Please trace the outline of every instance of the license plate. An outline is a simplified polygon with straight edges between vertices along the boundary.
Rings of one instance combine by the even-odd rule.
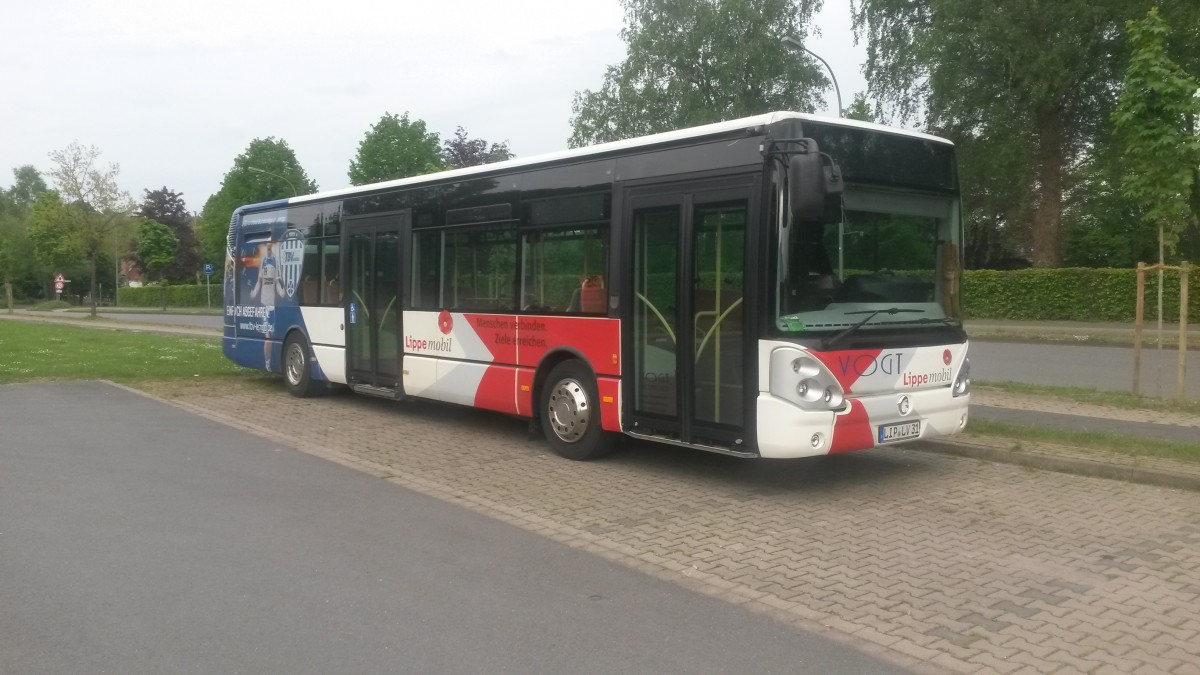
[[[920,421],[913,421],[894,424],[885,425],[878,427],[878,442],[882,444],[907,439],[918,438],[920,434]]]

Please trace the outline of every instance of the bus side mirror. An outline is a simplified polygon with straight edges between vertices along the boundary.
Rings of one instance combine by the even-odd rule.
[[[826,209],[826,196],[835,196],[844,192],[840,169],[832,160],[828,168],[824,163],[816,142],[810,139],[804,139],[806,152],[791,155],[789,162],[789,200],[793,222],[822,222]]]

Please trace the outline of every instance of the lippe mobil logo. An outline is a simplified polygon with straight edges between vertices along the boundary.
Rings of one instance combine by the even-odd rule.
[[[301,277],[305,244],[302,233],[298,230],[287,230],[279,246],[278,267],[281,280],[283,284],[285,293],[288,298],[294,297]]]

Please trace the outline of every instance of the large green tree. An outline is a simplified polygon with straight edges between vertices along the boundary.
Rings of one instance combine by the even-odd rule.
[[[408,112],[400,116],[387,112],[367,131],[359,145],[355,158],[351,160],[348,175],[352,185],[361,185],[435,172],[443,168],[439,134],[427,131],[425,121],[418,119],[410,120]]]
[[[1127,23],[1132,52],[1118,104],[1112,116],[1121,153],[1121,191],[1144,209],[1143,220],[1158,228],[1158,241],[1167,251],[1174,252],[1184,229],[1195,224],[1200,212],[1197,196],[1200,192],[1197,173],[1200,168],[1200,139],[1195,123],[1200,114],[1200,80],[1190,76],[1165,53],[1165,42],[1171,30],[1154,6],[1145,18]]]
[[[1089,163],[1110,132],[1109,116],[1115,105],[1126,47],[1123,22],[1145,13],[1146,2],[1135,0],[1061,0],[1051,3],[1029,0],[990,3],[967,0],[853,0],[856,32],[867,37],[868,58],[866,72],[871,90],[901,120],[921,120],[928,129],[959,141],[965,201],[982,215],[974,222],[968,247],[977,246],[981,235],[997,242],[1020,242],[1017,251],[1039,266],[1054,266],[1062,262],[1065,212],[1077,192],[1093,189],[1076,170]],[[1200,15],[1193,0],[1164,0],[1195,35]],[[1181,43],[1180,49],[1196,59],[1196,46]]]
[[[188,210],[182,194],[164,187],[156,190],[146,190],[143,200],[137,212],[138,216],[158,222],[168,227],[178,243],[172,259],[160,271],[160,276],[173,282],[194,282],[202,267],[202,262],[198,240],[193,227],[193,216]],[[147,262],[142,258],[141,263]]]
[[[53,166],[49,173],[60,199],[57,205],[46,203],[39,199],[34,209],[34,219],[30,233],[40,254],[63,265],[74,257],[86,261],[90,283],[89,294],[91,313],[94,317],[99,298],[98,266],[105,249],[111,248],[114,237],[128,221],[136,206],[130,196],[118,186],[119,165],[113,163],[104,168],[96,166],[102,151],[93,146],[83,146],[75,142],[64,149],[49,153]]]
[[[601,88],[577,92],[573,100],[571,148],[779,110],[814,111],[828,82],[814,59],[793,52],[781,42],[784,37],[803,38],[820,0],[621,0],[626,15],[622,37],[628,48],[624,61],[608,67]]]
[[[9,189],[0,189],[0,280],[2,280],[7,307],[10,314],[13,309],[14,285],[26,295],[35,290],[41,276],[44,283],[45,275],[36,262],[32,242],[28,239],[29,214],[39,195],[48,189],[40,173],[30,164],[13,169],[14,182]]]
[[[174,259],[180,242],[168,226],[150,219],[144,219],[139,225],[137,233],[137,258],[150,277],[161,282],[162,310],[167,310],[169,280],[165,278],[164,272]]]
[[[219,190],[208,198],[200,214],[196,230],[205,260],[212,262],[223,260],[230,220],[234,210],[240,206],[315,192],[319,189],[316,182],[310,179],[300,164],[293,151],[284,140],[269,137],[264,139],[254,139],[243,153],[234,158],[233,166],[225,175]]]
[[[14,178],[12,186],[7,190],[3,191],[6,207],[21,210],[28,211],[36,200],[39,194],[46,191],[48,187],[40,172],[33,165],[25,165],[12,169]]]
[[[40,194],[30,211],[29,218],[28,238],[35,258],[42,269],[59,274],[76,283],[81,283],[89,274],[90,265],[82,251],[71,212],[74,206],[64,203],[56,191],[51,190]],[[43,287],[51,281],[49,273],[42,281]],[[73,295],[73,289],[78,287],[73,285],[63,290]]]

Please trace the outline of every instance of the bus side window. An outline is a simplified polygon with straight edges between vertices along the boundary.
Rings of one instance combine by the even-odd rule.
[[[418,230],[413,233],[411,276],[411,309],[440,309],[442,230]]]
[[[336,237],[325,239],[322,248],[321,291],[321,305],[332,306],[340,305],[342,301],[338,277],[340,266],[340,243]]]
[[[531,231],[524,233],[522,250],[524,258],[522,288],[522,310],[533,312],[559,312],[585,314],[606,314],[606,293],[603,272],[608,268],[608,230],[606,226],[595,225],[568,229]]]
[[[300,284],[300,304],[306,306],[318,305],[322,302],[320,298],[321,274],[321,246],[322,242],[318,239],[306,239],[302,265],[303,273]]]

